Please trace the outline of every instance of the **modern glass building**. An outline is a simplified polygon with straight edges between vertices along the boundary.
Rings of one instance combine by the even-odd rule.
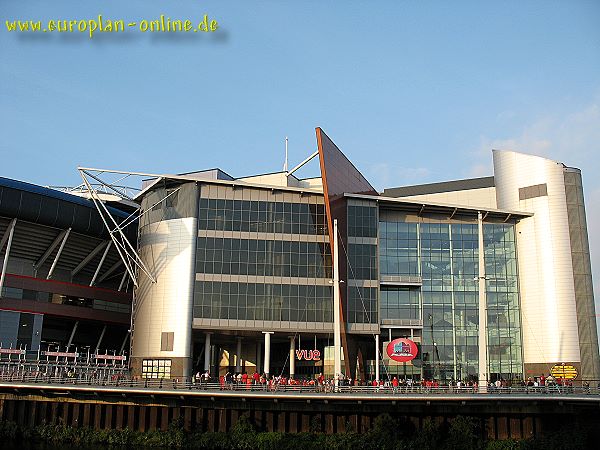
[[[209,369],[213,376],[230,372],[255,372],[300,377],[333,373],[334,319],[334,293],[339,293],[343,373],[352,378],[368,379],[398,375],[411,378],[513,380],[549,373],[554,365],[565,363],[576,367],[579,380],[600,380],[600,368],[585,216],[580,172],[555,161],[509,151],[494,151],[494,176],[388,189],[378,193],[320,128],[316,128],[320,178],[296,179],[295,170],[235,179],[218,169],[179,175],[151,175],[137,199],[143,212],[138,229],[138,254],[151,275],[138,271],[132,314],[132,369],[143,377],[181,377]],[[420,354],[411,362],[396,363],[386,355],[386,343],[401,336],[417,342]],[[334,273],[336,243],[338,248],[339,288]]]

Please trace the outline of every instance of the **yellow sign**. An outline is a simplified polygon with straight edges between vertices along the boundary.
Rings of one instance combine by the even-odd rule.
[[[577,378],[578,374],[577,369],[572,365],[558,364],[551,367],[551,374],[554,378],[559,379],[566,379],[568,380]]]

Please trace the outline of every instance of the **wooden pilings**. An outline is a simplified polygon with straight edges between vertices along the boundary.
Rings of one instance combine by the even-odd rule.
[[[368,408],[350,407],[327,404],[316,406],[316,402],[294,403],[273,402],[254,405],[244,402],[234,402],[230,405],[225,402],[206,401],[202,403],[184,400],[178,401],[171,400],[160,402],[144,398],[139,401],[102,401],[98,399],[84,399],[0,394],[0,419],[31,427],[46,424],[60,424],[76,427],[90,427],[98,430],[127,428],[138,431],[157,430],[166,431],[175,420],[187,431],[229,431],[244,415],[260,430],[293,433],[311,431],[320,431],[328,434],[350,432],[364,433],[372,428],[376,417],[382,412],[387,412],[411,427],[419,430],[428,419],[440,425],[452,421],[458,415],[462,414],[459,407],[453,411],[446,405],[445,409],[432,414],[422,409],[414,413],[388,411],[378,411],[372,404]],[[476,417],[481,421],[482,435],[490,439],[525,439],[541,435],[573,416],[578,416],[574,420],[583,420],[588,414],[545,415],[540,412],[528,413],[522,408],[518,411],[472,414],[464,414]]]

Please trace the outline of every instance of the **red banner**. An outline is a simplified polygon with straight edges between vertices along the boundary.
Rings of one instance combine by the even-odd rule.
[[[26,353],[25,350],[17,349],[6,349],[0,348],[0,354],[17,354],[22,355]]]
[[[75,358],[79,356],[79,353],[63,352],[59,352],[45,351],[41,353],[43,356],[54,357],[60,357]]]
[[[95,359],[112,360],[120,361],[124,361],[126,360],[126,356],[122,355],[110,355],[107,354],[103,355],[94,355]]]

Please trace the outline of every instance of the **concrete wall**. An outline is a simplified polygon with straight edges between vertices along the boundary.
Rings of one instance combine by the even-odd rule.
[[[450,204],[459,206],[476,207],[480,207],[484,209],[497,209],[495,187],[489,187],[485,188],[473,189],[466,190],[417,195],[402,197],[403,199],[427,202]]]

